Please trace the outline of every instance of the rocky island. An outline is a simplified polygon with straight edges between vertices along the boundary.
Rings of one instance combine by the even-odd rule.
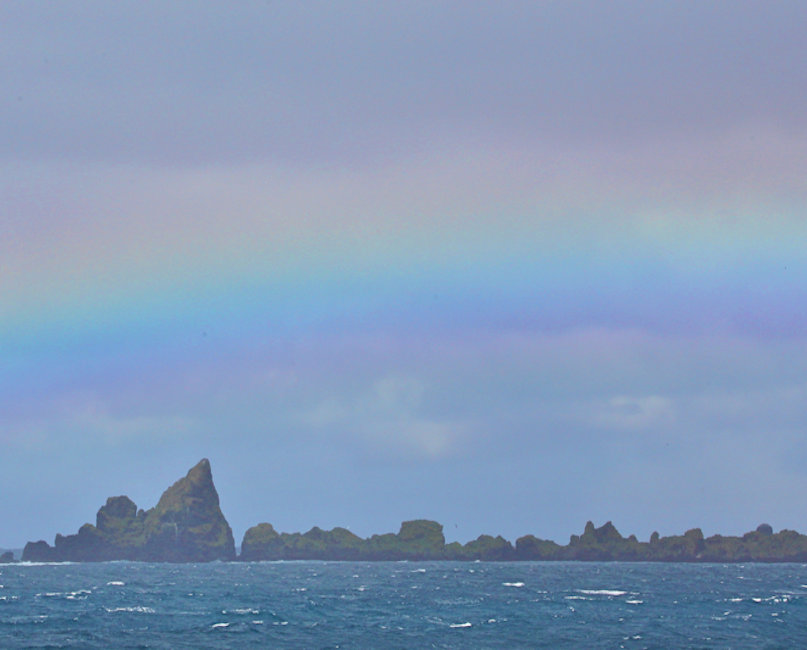
[[[126,496],[110,497],[97,513],[96,524],[84,524],[75,535],[56,535],[54,547],[42,541],[26,543],[22,556],[22,561],[83,561],[136,560],[156,562],[203,562],[215,560],[233,560],[236,556],[232,531],[220,509],[219,498],[213,483],[210,462],[204,458],[182,478],[164,492],[157,505],[148,511],[138,510],[136,504]]]
[[[398,534],[375,535],[365,540],[340,527],[327,532],[316,527],[305,533],[277,533],[270,524],[264,523],[249,529],[244,536],[240,559],[246,561],[308,559],[335,560],[431,560],[564,561],[733,562],[807,562],[807,536],[788,530],[775,533],[767,523],[739,538],[717,535],[705,538],[700,529],[692,529],[680,536],[661,537],[655,532],[648,542],[640,542],[634,535],[624,538],[610,521],[598,528],[588,521],[582,535],[572,535],[568,544],[564,546],[529,535],[518,538],[515,545],[500,536],[483,535],[463,545],[457,542],[445,544],[442,525],[434,521],[418,520],[403,523]]]
[[[770,525],[764,524],[740,537],[714,535],[706,538],[700,529],[694,528],[681,535],[663,537],[654,532],[648,542],[640,542],[634,534],[624,538],[610,521],[598,528],[588,521],[581,535],[572,535],[566,546],[530,535],[518,538],[514,544],[500,536],[483,535],[463,545],[457,542],[446,543],[441,523],[423,519],[403,522],[398,533],[388,533],[362,538],[342,527],[326,530],[316,527],[304,533],[278,533],[270,523],[262,523],[248,529],[243,538],[240,555],[237,559],[232,532],[221,510],[208,459],[203,459],[164,493],[155,507],[147,511],[139,510],[134,502],[126,496],[110,497],[97,513],[95,525],[87,523],[74,535],[57,535],[53,547],[44,541],[30,542],[23,549],[22,561],[93,561],[126,560],[157,562],[312,560],[396,561],[400,560],[583,561],[724,562],[807,562],[807,536],[788,529],[775,533]],[[14,561],[13,553],[0,555],[0,562]]]

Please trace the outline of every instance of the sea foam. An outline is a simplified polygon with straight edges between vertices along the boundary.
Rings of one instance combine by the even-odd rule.
[[[627,592],[619,590],[599,589],[579,589],[578,592],[583,594],[590,595],[599,595],[615,597],[626,595]]]

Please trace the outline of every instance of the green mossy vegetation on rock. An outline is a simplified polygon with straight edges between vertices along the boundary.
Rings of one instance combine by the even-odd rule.
[[[442,525],[435,521],[419,519],[403,522],[398,533],[377,534],[365,539],[340,526],[327,531],[315,526],[305,533],[278,532],[269,522],[248,528],[243,538],[240,561],[280,560],[394,560],[583,561],[732,562],[807,562],[807,536],[791,530],[776,532],[765,523],[740,537],[715,535],[706,538],[700,528],[693,528],[683,534],[662,537],[655,531],[647,542],[639,542],[634,534],[624,538],[610,520],[598,528],[589,520],[580,535],[572,535],[566,547],[530,534],[517,538],[515,546],[503,537],[484,534],[464,544],[457,542],[446,543]],[[219,497],[214,485],[209,460],[203,459],[182,478],[165,491],[155,507],[147,511],[141,510],[126,496],[110,497],[98,511],[95,525],[86,522],[74,535],[56,535],[53,547],[44,541],[30,542],[23,549],[22,561],[91,561],[124,560],[163,562],[201,562],[237,559],[232,532],[220,508]],[[2,553],[0,562],[15,561],[12,553]]]
[[[198,562],[235,559],[235,550],[232,532],[220,509],[219,498],[213,483],[210,462],[204,458],[181,479],[164,492],[157,505],[144,514],[144,556],[152,561],[184,562],[191,558]]]
[[[97,513],[95,525],[85,523],[75,535],[57,535],[53,548],[43,541],[27,543],[23,552],[23,561],[80,561],[133,560],[161,562],[201,562],[236,559],[232,531],[220,509],[219,498],[213,483],[209,460],[203,459],[164,493],[156,506],[148,511],[138,510],[136,504],[126,496],[110,497]]]
[[[339,527],[327,531],[316,526],[305,533],[277,533],[271,524],[263,523],[249,529],[245,534],[242,543],[240,559],[245,561],[262,560],[325,559],[331,560],[418,559],[440,559],[444,558],[445,542],[441,525],[436,522],[425,520],[403,522],[398,534],[375,535],[368,539],[363,539],[346,529]]]
[[[565,546],[530,535],[517,538],[515,546],[501,536],[482,535],[464,545],[458,542],[445,543],[442,526],[434,521],[416,520],[403,523],[398,534],[390,533],[376,535],[363,539],[342,528],[325,531],[315,527],[306,533],[277,533],[270,524],[264,523],[249,529],[244,537],[240,559],[244,561],[298,559],[346,560],[392,560],[583,561],[729,562],[754,561],[762,562],[807,562],[807,537],[786,529],[776,534],[767,523],[740,537],[725,537],[717,535],[705,539],[701,529],[693,528],[680,535],[661,537],[655,532],[648,542],[640,542],[634,535],[624,538],[610,521],[598,528],[588,521],[581,535],[572,535],[569,544]]]

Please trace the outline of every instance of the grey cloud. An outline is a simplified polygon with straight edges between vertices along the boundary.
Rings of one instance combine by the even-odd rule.
[[[341,431],[358,438],[358,442],[369,447],[366,452],[431,460],[456,454],[467,432],[467,426],[463,423],[461,414],[454,414],[454,419],[438,418],[423,413],[423,398],[428,386],[413,376],[388,375],[377,379],[358,395],[327,398],[300,416],[302,423],[319,429],[329,429],[334,432]]]
[[[0,109],[5,128],[0,147],[4,157],[84,158],[165,163],[277,158],[305,165],[355,161],[417,153],[437,141],[458,142],[531,138],[542,146],[581,140],[610,142],[712,130],[750,121],[804,129],[805,99],[799,74],[805,6],[795,3],[549,3],[492,4],[479,2],[338,4],[326,3],[240,3],[233,7],[208,2],[13,4],[3,10],[2,56],[12,63],[0,77],[7,96]]]

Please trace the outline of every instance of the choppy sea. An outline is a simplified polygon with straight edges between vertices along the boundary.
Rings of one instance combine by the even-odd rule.
[[[234,648],[255,647],[344,648],[625,647],[803,647],[807,645],[807,564],[748,564],[716,565],[621,563],[285,562],[179,565],[114,562],[94,564],[21,564],[0,566],[0,648]]]

